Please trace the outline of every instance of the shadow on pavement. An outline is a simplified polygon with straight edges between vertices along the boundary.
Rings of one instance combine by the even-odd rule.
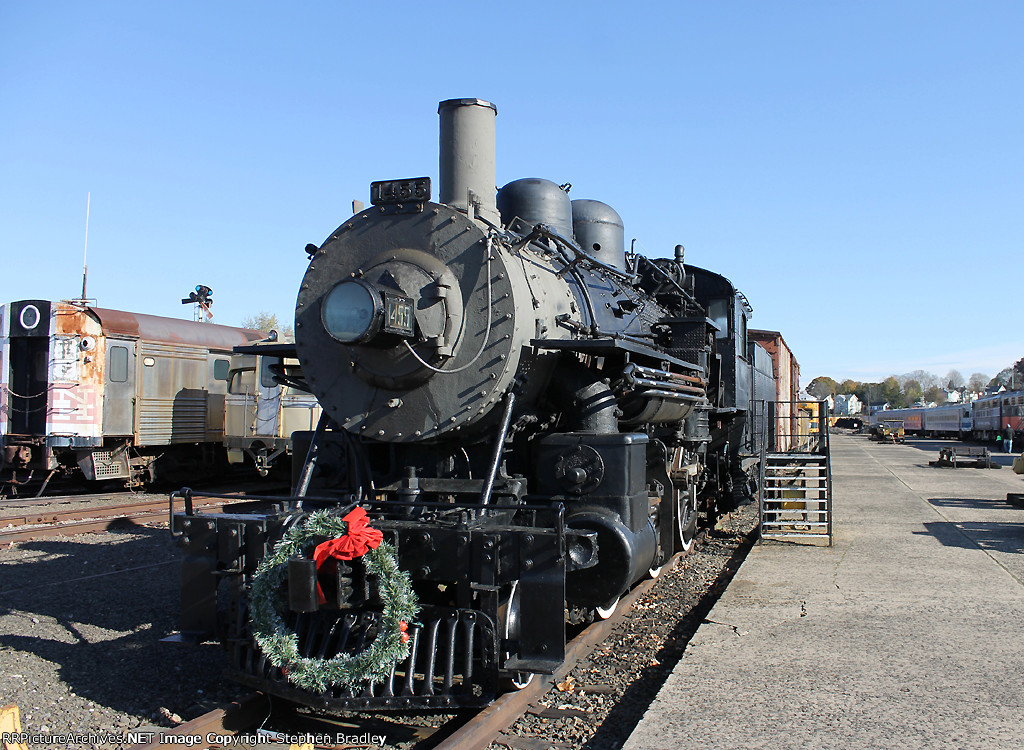
[[[960,523],[946,522],[925,522],[926,531],[912,532],[919,535],[929,534],[946,546],[970,549],[979,548],[986,551],[995,551],[1007,553],[1024,553],[1024,523],[1007,523],[973,522]]]

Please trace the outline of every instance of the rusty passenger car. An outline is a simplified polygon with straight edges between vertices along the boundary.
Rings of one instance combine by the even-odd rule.
[[[258,343],[245,348],[245,352],[236,352],[231,358],[228,390],[225,403],[225,442],[229,462],[236,465],[250,460],[260,476],[266,476],[275,465],[290,465],[293,449],[292,433],[296,431],[313,431],[321,416],[321,407],[314,396],[295,387],[275,380],[275,365],[297,366],[297,360],[278,357],[273,352],[279,345],[272,343]]]
[[[146,484],[161,476],[224,462],[224,409],[232,347],[262,338],[260,331],[126,312],[67,302],[23,300],[0,307],[0,458],[4,480],[27,481],[31,476],[78,475],[87,480],[122,480],[130,485]]]

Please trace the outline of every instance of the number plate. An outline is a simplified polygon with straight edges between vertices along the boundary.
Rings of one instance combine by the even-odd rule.
[[[431,183],[428,177],[372,182],[370,187],[371,201],[372,205],[381,205],[411,203],[424,203],[429,201],[431,196]]]
[[[414,313],[412,300],[406,297],[389,294],[385,294],[385,317],[383,327],[384,331],[411,337],[414,333]]]

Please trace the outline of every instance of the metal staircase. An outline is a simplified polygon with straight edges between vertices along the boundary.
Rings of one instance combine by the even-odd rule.
[[[831,468],[830,464],[828,407],[825,401],[767,403],[763,406],[769,417],[762,421],[765,431],[761,444],[760,478],[758,494],[760,517],[760,542],[769,539],[805,539],[818,541],[825,540],[830,547],[833,541]]]

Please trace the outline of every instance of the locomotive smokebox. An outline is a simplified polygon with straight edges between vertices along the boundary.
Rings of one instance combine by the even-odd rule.
[[[471,200],[482,217],[495,224],[499,223],[495,192],[496,172],[495,122],[497,111],[495,104],[478,99],[453,99],[440,102],[438,110],[440,117],[440,175],[439,198],[441,202],[467,213]]]

